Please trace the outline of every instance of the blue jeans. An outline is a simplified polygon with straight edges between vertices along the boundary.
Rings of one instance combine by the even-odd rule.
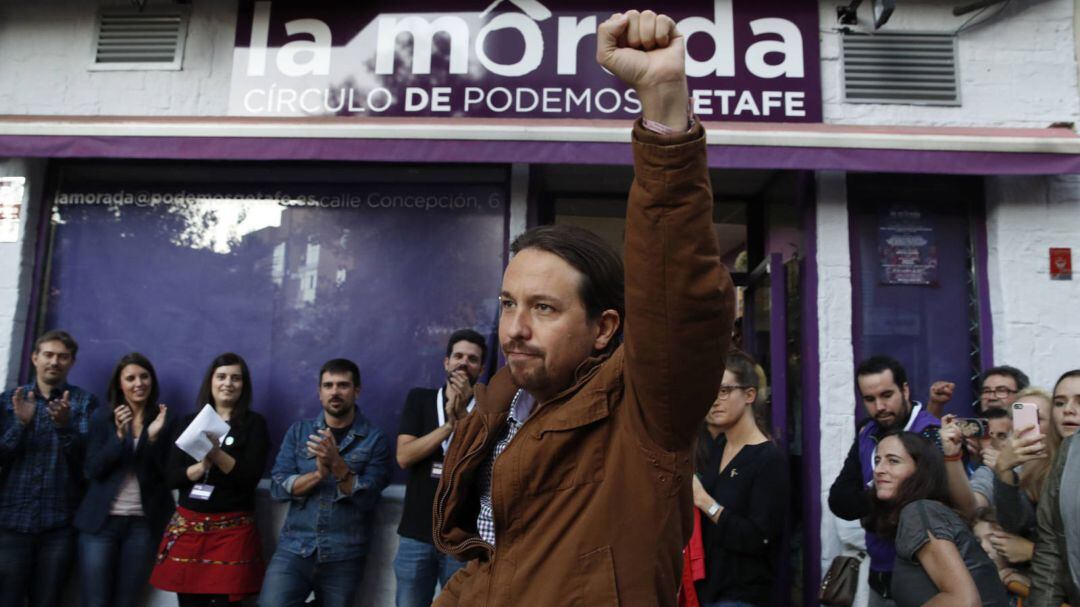
[[[80,533],[78,542],[81,601],[82,607],[134,607],[142,602],[153,565],[160,537],[155,537],[145,517],[137,516],[109,516],[103,528],[95,533]]]
[[[443,588],[450,578],[466,564],[450,556],[440,553],[432,544],[401,536],[398,551],[394,561],[394,569],[396,580],[396,607],[430,607],[433,601],[436,583]]]
[[[55,607],[59,605],[69,580],[71,566],[75,551],[75,533],[72,528],[67,527],[34,534],[29,534],[0,529],[0,607],[21,607],[26,599],[31,607]]]
[[[299,556],[279,548],[274,554],[267,568],[258,603],[260,607],[297,607],[303,605],[311,592],[315,592],[315,604],[324,607],[351,607],[364,572],[365,557],[329,562],[317,562],[316,553],[308,557]]]

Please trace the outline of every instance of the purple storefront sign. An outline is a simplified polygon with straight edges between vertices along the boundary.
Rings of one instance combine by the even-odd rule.
[[[352,3],[277,1],[243,2],[239,9],[230,95],[229,115],[254,116],[409,116],[539,118],[635,118],[640,112],[640,100],[594,62],[596,24],[626,7],[625,3],[605,1],[506,0],[440,3],[411,1]],[[687,38],[687,71],[695,112],[706,120],[789,122],[821,122],[821,106],[817,3],[805,1],[698,0],[663,7]]]

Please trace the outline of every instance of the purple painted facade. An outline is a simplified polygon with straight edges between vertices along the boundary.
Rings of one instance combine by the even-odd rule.
[[[482,141],[398,139],[392,140],[304,138],[67,136],[0,135],[0,156],[17,157],[175,159],[202,160],[328,160],[353,161],[515,163],[602,165],[631,165],[631,147],[625,143],[591,143],[556,141]],[[889,149],[829,148],[710,145],[709,166],[715,168],[823,170],[969,175],[1027,175],[1080,174],[1080,156],[1068,154],[940,151]]]
[[[130,351],[143,351],[157,366],[162,400],[179,412],[194,410],[197,387],[208,362],[220,352],[234,351],[245,357],[251,368],[255,408],[266,416],[275,441],[294,420],[319,414],[318,367],[333,357],[351,358],[361,367],[360,410],[393,440],[407,391],[414,386],[435,387],[446,381],[442,364],[447,337],[455,329],[468,327],[490,336],[489,351],[494,351],[498,288],[505,256],[506,185],[372,183],[304,184],[266,180],[233,183],[139,182],[135,175],[130,182],[96,182],[87,178],[63,181],[52,201],[56,208],[45,326],[67,328],[83,346],[71,381],[101,394],[116,359]]]

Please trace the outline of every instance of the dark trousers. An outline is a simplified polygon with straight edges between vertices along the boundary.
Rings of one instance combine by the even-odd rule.
[[[194,594],[178,593],[177,596],[179,607],[239,607],[242,601],[230,601],[228,595]]]
[[[20,533],[0,528],[0,607],[22,607],[26,600],[31,607],[56,607],[60,605],[64,590],[69,585],[72,562],[75,554],[76,532],[71,528],[66,527],[34,534]]]
[[[315,604],[321,607],[350,607],[353,603],[364,571],[365,557],[329,562],[317,562],[316,554],[306,557],[292,554],[278,547],[268,566],[259,600],[259,607],[301,607],[311,592],[315,593]]]
[[[146,519],[141,516],[109,516],[105,526],[96,533],[79,533],[79,565],[81,584],[81,606],[86,607],[136,607],[145,595],[159,539],[152,532]]]

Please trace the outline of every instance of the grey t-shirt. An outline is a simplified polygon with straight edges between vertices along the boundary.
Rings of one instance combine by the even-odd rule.
[[[976,468],[969,479],[970,486],[973,491],[982,495],[986,498],[992,509],[994,504],[994,479],[995,475],[992,469],[984,465]]]
[[[970,529],[957,513],[941,503],[931,500],[920,500],[908,504],[901,512],[895,543],[897,554],[891,585],[893,597],[899,607],[918,606],[925,604],[940,591],[920,564],[916,556],[918,552],[929,540],[928,533],[937,539],[947,540],[955,544],[978,589],[984,607],[1008,607],[1009,600],[996,568]]]

